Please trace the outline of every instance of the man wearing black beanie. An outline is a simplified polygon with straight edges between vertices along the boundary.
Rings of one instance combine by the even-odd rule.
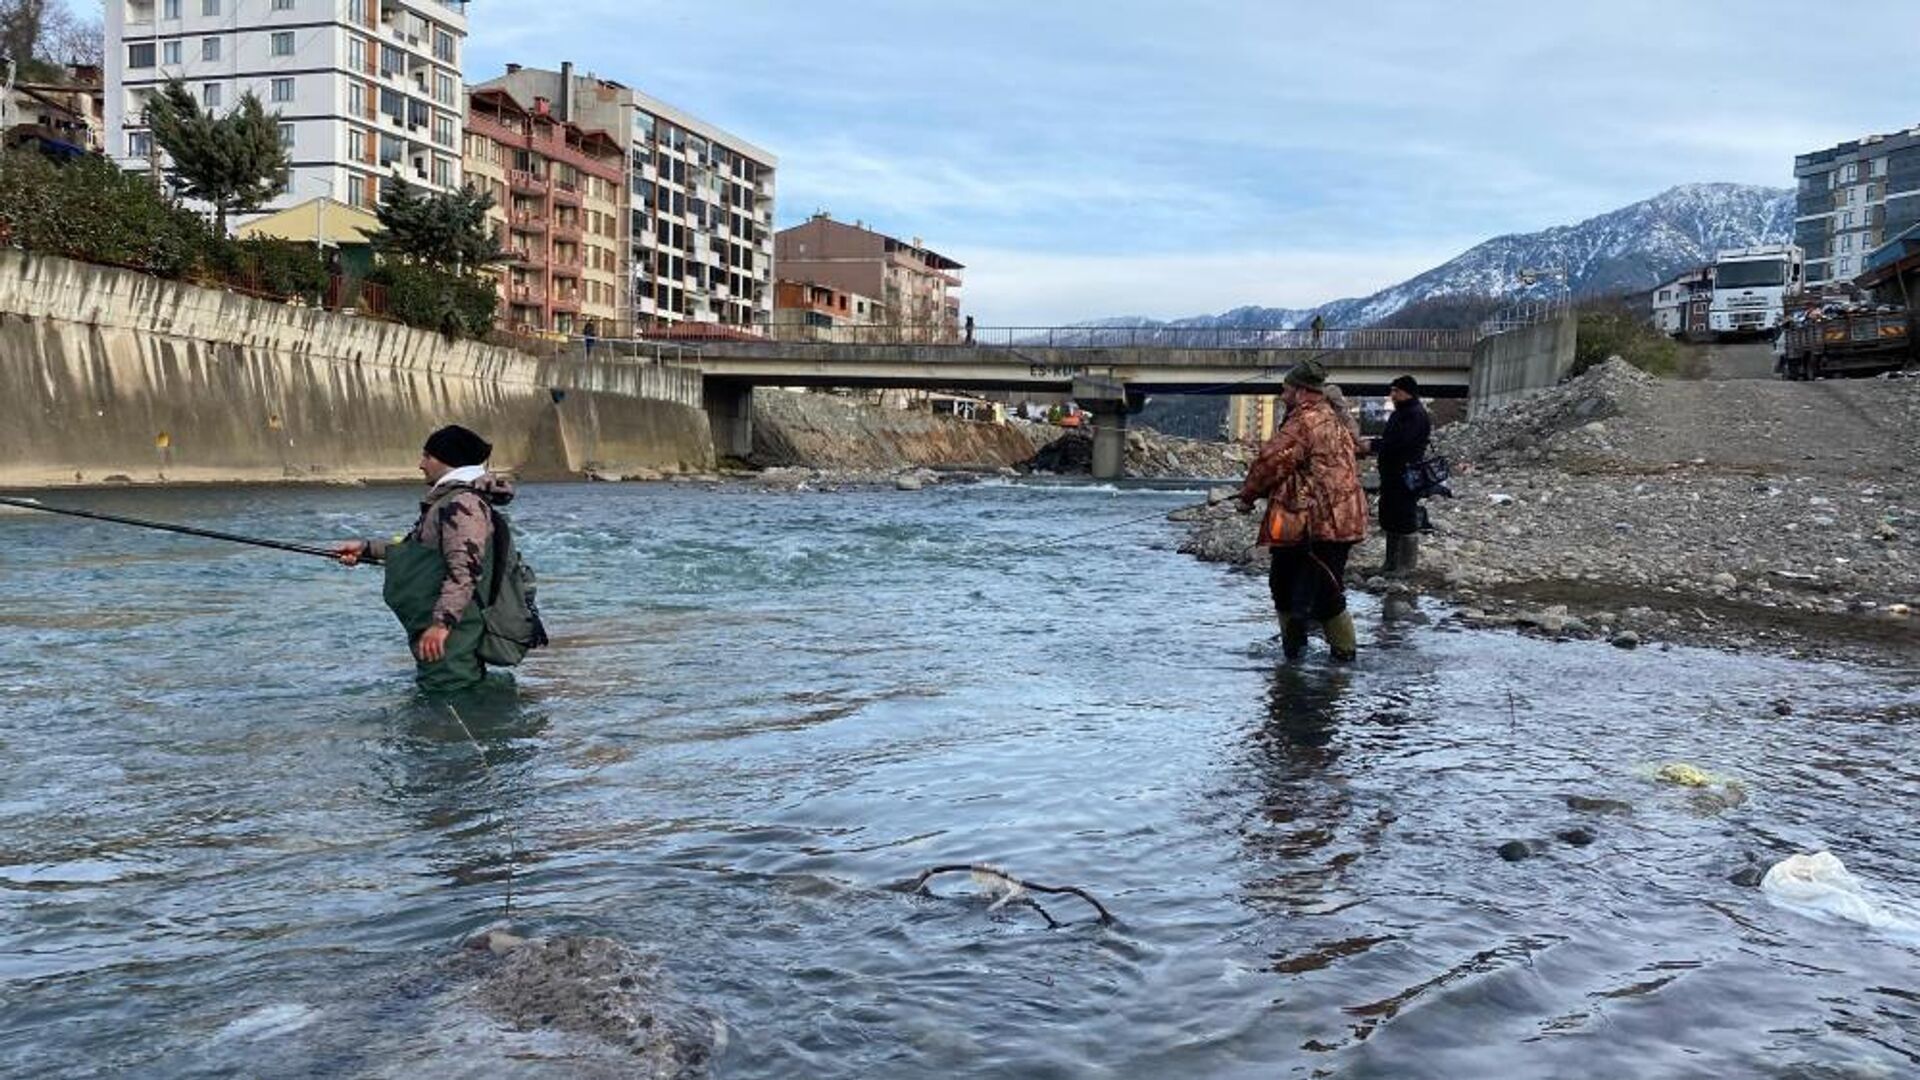
[[[351,566],[363,560],[388,562],[385,598],[408,633],[417,662],[416,677],[424,690],[457,691],[482,681],[486,671],[476,652],[485,626],[474,598],[477,583],[485,579],[490,565],[496,517],[491,508],[508,504],[514,496],[512,482],[485,469],[493,447],[475,432],[456,424],[435,430],[426,440],[418,467],[430,486],[413,529],[396,543],[373,539],[348,541],[335,547],[340,561]],[[403,547],[410,555],[406,560],[395,558]]]

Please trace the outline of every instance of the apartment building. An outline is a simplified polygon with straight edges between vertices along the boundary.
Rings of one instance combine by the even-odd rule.
[[[106,136],[109,154],[129,169],[159,166],[144,121],[145,104],[169,79],[180,78],[205,108],[227,111],[249,90],[280,117],[280,132],[292,163],[283,192],[263,213],[326,195],[355,207],[372,207],[395,176],[431,189],[450,190],[460,186],[464,110],[461,59],[467,29],[466,0],[109,0],[105,6]]]
[[[958,341],[961,335],[960,310],[961,264],[927,248],[917,236],[910,242],[879,233],[858,222],[851,225],[833,220],[829,214],[817,214],[804,223],[777,233],[775,255],[783,279],[818,285],[877,300],[881,309],[874,321],[899,327],[903,335],[931,341]]]
[[[613,80],[577,73],[569,62],[556,71],[509,65],[505,76],[481,84],[481,89],[503,88],[522,101],[547,98],[561,119],[589,129],[618,132],[625,154],[627,196],[623,264],[631,325],[640,333],[714,331],[765,334],[773,314],[773,212],[777,159],[773,154],[696,117]]]
[[[882,322],[882,306],[877,300],[824,285],[781,278],[775,282],[772,336],[782,341],[832,340],[836,329],[874,325]]]
[[[609,337],[619,332],[629,318],[624,271],[622,228],[628,203],[624,166],[627,152],[615,134],[562,120],[549,98],[519,99],[510,89],[478,86],[470,94],[464,162],[468,183],[494,194],[490,216],[508,258],[495,272],[500,279],[502,326],[521,332],[583,333],[590,322],[597,333]]]
[[[1285,412],[1277,395],[1234,395],[1229,398],[1227,415],[1224,425],[1223,437],[1232,442],[1260,443],[1270,439]]]
[[[1796,157],[1793,170],[1797,183],[1795,241],[1805,252],[1807,285],[1849,281],[1863,271],[1865,257],[1876,247],[1920,221],[1920,125],[1902,132],[1869,136]]]
[[[43,152],[58,156],[103,152],[104,108],[101,69],[90,65],[68,65],[68,82],[47,83],[19,81],[1,90],[7,96],[0,103],[0,142],[8,148],[37,145]]]

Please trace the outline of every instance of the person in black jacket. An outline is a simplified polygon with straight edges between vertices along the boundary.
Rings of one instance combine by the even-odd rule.
[[[1382,435],[1368,442],[1377,459],[1380,481],[1378,513],[1381,530],[1386,534],[1387,553],[1383,572],[1389,575],[1407,574],[1418,568],[1418,499],[1406,482],[1406,468],[1426,457],[1431,433],[1431,420],[1418,395],[1418,382],[1408,374],[1392,380],[1389,396],[1395,407]]]

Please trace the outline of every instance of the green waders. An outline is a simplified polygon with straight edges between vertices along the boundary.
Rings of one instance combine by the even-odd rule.
[[[432,613],[448,569],[441,551],[409,540],[392,544],[385,553],[384,600],[405,629],[417,658],[417,641],[433,623]],[[479,604],[471,600],[447,638],[443,659],[430,663],[417,660],[416,681],[423,691],[437,694],[461,691],[484,682],[485,668],[476,653],[485,628]],[[491,578],[492,544],[488,544],[476,590]]]

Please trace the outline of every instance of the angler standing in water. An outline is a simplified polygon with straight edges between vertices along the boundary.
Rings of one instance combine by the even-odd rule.
[[[508,504],[515,495],[511,482],[486,470],[492,447],[471,430],[455,425],[436,430],[426,441],[418,467],[430,486],[413,529],[397,542],[368,539],[341,542],[335,549],[339,562],[351,566],[364,560],[386,563],[385,599],[408,633],[417,662],[416,678],[423,689],[435,692],[456,691],[475,686],[485,678],[485,661],[515,662],[488,656],[489,619],[482,606],[499,601],[495,564],[510,557],[496,538],[510,545],[510,532],[494,508]],[[526,574],[527,611],[532,613],[533,631],[519,642],[520,651],[546,643],[531,604],[531,574]]]
[[[1355,436],[1327,402],[1325,369],[1311,358],[1295,366],[1284,378],[1281,399],[1288,409],[1279,430],[1261,449],[1239,494],[1242,511],[1250,511],[1255,501],[1264,497],[1269,505],[1259,531],[1259,541],[1270,553],[1270,590],[1280,622],[1283,653],[1289,660],[1301,656],[1307,644],[1309,622],[1321,623],[1334,660],[1347,663],[1357,656],[1357,632],[1345,600],[1344,573],[1351,548],[1366,536],[1367,503],[1357,475]]]

